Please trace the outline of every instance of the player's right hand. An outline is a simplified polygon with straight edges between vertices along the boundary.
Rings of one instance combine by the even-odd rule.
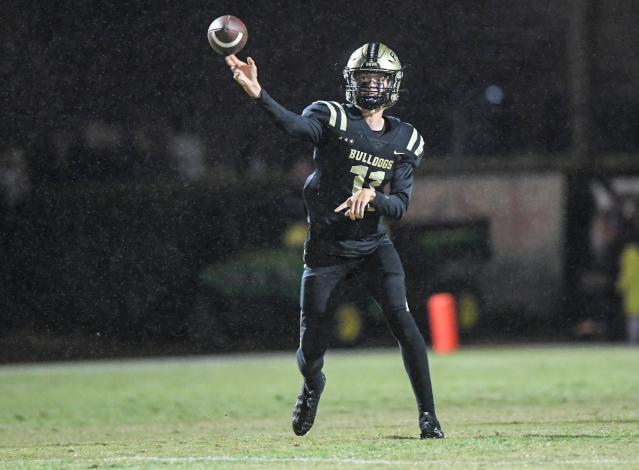
[[[375,199],[376,195],[376,191],[371,188],[364,188],[357,191],[350,197],[340,205],[334,209],[335,212],[339,212],[345,209],[347,209],[344,215],[352,220],[362,219],[364,216],[369,203]]]
[[[232,72],[234,80],[239,83],[247,94],[252,98],[259,98],[261,91],[261,87],[257,79],[257,66],[251,57],[248,57],[246,63],[241,61],[234,54],[225,57],[225,60]]]

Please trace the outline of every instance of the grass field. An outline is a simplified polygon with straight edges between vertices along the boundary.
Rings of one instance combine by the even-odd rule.
[[[157,360],[66,363],[0,367],[0,468],[340,468],[413,468],[431,466],[450,468],[639,468],[639,351],[621,347],[547,347],[467,349],[449,356],[430,355],[439,416],[448,438],[441,441],[419,441],[414,399],[398,351],[329,352],[325,369],[328,379],[315,426],[309,435],[299,438],[290,429],[290,411],[300,384],[293,353]]]

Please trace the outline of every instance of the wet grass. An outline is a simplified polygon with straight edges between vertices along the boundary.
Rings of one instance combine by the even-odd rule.
[[[541,467],[564,468],[639,468],[639,351],[621,347],[549,347],[466,349],[448,356],[430,355],[439,416],[448,437],[440,441],[419,441],[414,398],[397,351],[330,352],[325,363],[328,380],[314,430],[303,438],[294,436],[290,428],[290,411],[300,384],[293,353],[156,360],[65,363],[0,367],[0,468],[337,468],[412,468],[434,464],[448,468]]]

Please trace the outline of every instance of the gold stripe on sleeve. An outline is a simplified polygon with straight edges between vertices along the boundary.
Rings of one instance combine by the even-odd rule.
[[[330,102],[333,104],[339,109],[340,113],[340,130],[342,131],[346,131],[347,125],[347,118],[346,113],[343,107],[340,103],[336,102]]]
[[[413,131],[410,139],[406,148],[410,151],[414,144],[417,139],[418,134],[417,130],[413,128]]]
[[[420,142],[415,152],[416,157],[417,156],[420,156],[423,152],[424,144],[424,140],[422,136],[420,134]]]
[[[328,107],[330,112],[329,125],[333,127],[335,127],[337,118],[337,112],[334,106],[330,103],[326,101],[318,101],[318,103],[320,103],[324,104]]]

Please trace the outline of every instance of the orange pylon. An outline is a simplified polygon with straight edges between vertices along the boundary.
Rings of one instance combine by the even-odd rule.
[[[455,298],[449,293],[437,293],[430,297],[427,304],[429,316],[429,322],[434,351],[440,353],[449,353],[459,349],[459,340],[456,313]]]

